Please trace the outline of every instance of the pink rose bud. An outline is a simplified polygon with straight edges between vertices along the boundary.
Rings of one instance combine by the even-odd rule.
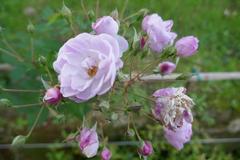
[[[197,52],[199,40],[196,37],[192,36],[186,36],[188,37],[184,37],[178,40],[175,45],[177,51],[177,55],[181,57],[187,57],[192,55]]]
[[[143,49],[146,43],[147,38],[146,37],[142,37],[140,40],[140,48]]]
[[[188,122],[183,121],[183,123],[182,127],[178,128],[174,131],[170,129],[166,128],[164,130],[164,135],[168,142],[178,150],[180,150],[184,147],[184,143],[188,143],[186,142],[190,141],[192,134],[192,124],[190,123],[186,123]]]
[[[92,24],[92,29],[98,34],[104,33],[112,35],[116,35],[118,33],[119,27],[118,23],[110,16],[105,16],[100,18],[96,21],[96,22]]]
[[[159,66],[160,73],[164,75],[172,73],[176,68],[176,65],[174,63],[167,61],[160,63]]]
[[[58,87],[54,87],[52,88],[51,88],[47,90],[43,99],[44,102],[48,104],[53,105],[57,104],[62,98],[62,93],[61,95],[60,90]]]
[[[77,136],[76,141],[77,139],[80,148],[83,154],[88,158],[94,157],[97,153],[99,147],[99,143],[98,136],[96,130],[96,125],[90,129],[88,128],[83,128],[81,131],[79,136]]]
[[[101,154],[101,159],[104,160],[110,160],[111,156],[112,156],[111,152],[108,148],[104,148],[104,149]]]
[[[152,145],[150,141],[144,141],[141,147],[141,149],[140,147],[138,151],[140,155],[144,156],[148,156],[152,154],[153,150]]]

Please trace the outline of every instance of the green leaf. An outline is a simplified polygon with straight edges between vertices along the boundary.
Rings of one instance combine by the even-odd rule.
[[[11,102],[7,99],[3,98],[4,99],[0,99],[0,107],[10,107],[11,106]]]

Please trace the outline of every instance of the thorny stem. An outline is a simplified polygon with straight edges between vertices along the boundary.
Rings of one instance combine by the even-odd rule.
[[[33,125],[30,130],[28,134],[27,135],[28,139],[30,137],[39,120],[40,117],[44,109],[44,107],[43,105],[40,109],[40,111],[38,113]]]
[[[11,92],[23,92],[27,93],[25,92],[34,93],[39,93],[43,91],[41,90],[29,90],[15,89],[11,89],[1,88],[2,91]]]
[[[29,104],[19,105],[11,106],[14,108],[22,108],[29,107],[42,105],[42,103],[36,103],[34,104]]]

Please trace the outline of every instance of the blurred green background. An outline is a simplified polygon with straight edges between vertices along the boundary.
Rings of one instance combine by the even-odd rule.
[[[192,57],[180,61],[177,72],[231,72],[240,70],[240,0],[139,0],[129,0],[127,4],[125,0],[99,0],[99,16],[109,15],[115,8],[121,13],[126,3],[127,5],[123,15],[127,16],[143,8],[149,9],[152,13],[156,12],[165,19],[174,19],[174,24],[173,31],[177,32],[179,37],[191,34],[197,36],[200,41],[200,48],[198,53]],[[199,82],[189,84],[183,81],[175,83],[155,83],[150,86],[136,86],[136,89],[141,88],[142,94],[150,94],[158,87],[166,87],[170,85],[178,86],[183,85],[188,87],[190,96],[195,100],[196,104],[194,111],[195,116],[194,127],[194,133],[192,142],[179,152],[166,143],[158,125],[152,126],[150,121],[143,124],[140,134],[148,139],[153,139],[155,152],[149,159],[160,159],[178,160],[176,159],[203,160],[207,159],[216,160],[234,160],[240,158],[239,143],[213,144],[200,144],[198,139],[213,138],[224,138],[239,137],[240,121],[235,121],[234,125],[229,125],[240,117],[240,95],[239,97],[240,84],[239,80]],[[52,69],[52,64],[58,50],[65,41],[72,36],[69,26],[65,20],[58,15],[62,7],[62,0],[2,0],[0,4],[0,24],[4,38],[13,46],[18,53],[29,59],[31,55],[30,46],[30,42],[31,36],[34,40],[34,48],[37,58],[40,54],[48,58],[48,68]],[[43,123],[35,131],[28,143],[61,142],[67,134],[75,130],[80,117],[88,110],[88,104],[80,104],[78,105],[68,104],[60,108],[61,112],[66,114],[67,121],[59,126],[59,122],[55,122],[53,118],[49,117],[47,111],[41,118]],[[0,63],[7,63],[13,66],[13,70],[9,73],[0,73],[0,85],[10,88],[38,89],[43,88],[39,76],[45,74],[44,69],[32,66],[31,63],[20,63],[15,59],[0,52]],[[27,133],[29,127],[33,122],[38,110],[36,107],[22,109],[0,108],[0,144],[9,144],[15,135]],[[10,150],[0,150],[0,159],[21,159],[36,160],[40,159],[59,160],[70,160],[80,158],[80,154],[77,148],[71,149],[32,149]],[[70,8],[73,14],[73,21],[75,29],[79,32],[91,31],[90,25],[92,21],[88,21],[84,15],[80,0],[65,0],[65,4]],[[1,92],[0,97],[10,99],[12,103],[17,104],[35,103],[39,101],[39,97],[34,94],[16,94]],[[114,159],[138,159],[135,147],[122,146],[118,147],[114,145],[110,147],[113,151]],[[119,135],[119,128],[115,128],[114,133],[110,135],[110,141],[129,140],[125,135]],[[96,0],[83,0],[87,10],[95,12],[96,8]],[[35,31],[33,35],[27,32],[27,26],[31,20],[35,27]],[[0,44],[0,48],[7,48],[1,39]],[[125,37],[131,37],[131,33],[127,33]],[[136,25],[136,29],[141,27]]]

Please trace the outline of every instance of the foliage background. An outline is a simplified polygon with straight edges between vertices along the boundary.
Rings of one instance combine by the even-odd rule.
[[[173,30],[177,32],[180,37],[190,33],[196,36],[200,39],[200,48],[198,54],[188,59],[181,60],[176,72],[205,72],[228,71],[228,72],[240,70],[240,0],[180,0],[129,0],[126,9],[125,16],[138,11],[140,8],[148,8],[152,13],[157,12],[165,19],[174,19],[174,26]],[[239,136],[239,131],[235,132],[229,132],[228,126],[234,120],[240,117],[240,100],[239,95],[240,85],[239,81],[199,82],[188,84],[183,81],[175,83],[155,83],[150,86],[146,85],[135,86],[136,91],[139,89],[142,94],[151,94],[156,87],[187,85],[191,95],[197,103],[194,109],[195,116],[193,141],[185,147],[182,151],[178,152],[169,145],[165,141],[158,125],[152,126],[152,122],[146,122],[141,127],[141,135],[147,139],[153,139],[155,151],[155,154],[149,159],[204,159],[221,160],[238,159],[240,155],[238,143],[230,144],[216,144],[206,145],[198,143],[199,139],[208,138],[235,137]],[[30,58],[30,35],[26,29],[30,19],[35,26],[36,30],[34,34],[34,46],[37,55],[43,55],[49,59],[48,65],[50,69],[57,52],[60,46],[71,36],[71,32],[67,23],[64,19],[56,17],[62,6],[62,0],[38,0],[34,1],[28,0],[8,0],[6,1],[1,1],[0,10],[0,25],[6,38],[20,54]],[[87,104],[81,104],[77,105],[67,104],[60,107],[60,112],[67,113],[66,122],[60,125],[53,118],[49,117],[47,112],[41,117],[43,122],[35,131],[29,142],[30,143],[59,142],[66,137],[67,133],[70,133],[75,130],[79,123],[79,119],[88,109]],[[0,84],[7,88],[40,89],[42,85],[39,79],[39,75],[44,74],[44,70],[40,68],[33,68],[29,63],[20,63],[10,57],[5,55],[0,52],[0,63],[9,63],[14,67],[13,71],[8,74],[0,73]],[[21,133],[25,134],[33,122],[39,108],[33,107],[24,109],[0,108],[0,144],[10,143],[14,136]],[[69,160],[81,157],[77,148],[71,149],[49,149],[43,150],[39,149],[21,150],[0,150],[0,159],[30,159]],[[91,22],[86,20],[81,5],[80,0],[65,0],[66,5],[72,10],[74,23],[78,31],[90,31]],[[10,94],[4,92],[0,94],[0,98],[8,98],[15,104],[19,104],[34,103],[39,101],[39,97],[33,94]],[[100,16],[106,15],[117,8],[120,12],[124,6],[125,1],[119,0],[100,0]],[[137,156],[135,147],[119,147],[111,145],[113,151],[114,159],[136,159]],[[120,140],[128,140],[129,138],[122,133],[121,128],[106,128],[106,132],[113,130],[115,132],[109,136],[111,141]],[[96,1],[92,0],[85,0],[84,2],[87,9],[95,11]],[[23,13],[30,7],[34,8],[35,14],[30,17]],[[0,41],[0,48],[6,47]]]

